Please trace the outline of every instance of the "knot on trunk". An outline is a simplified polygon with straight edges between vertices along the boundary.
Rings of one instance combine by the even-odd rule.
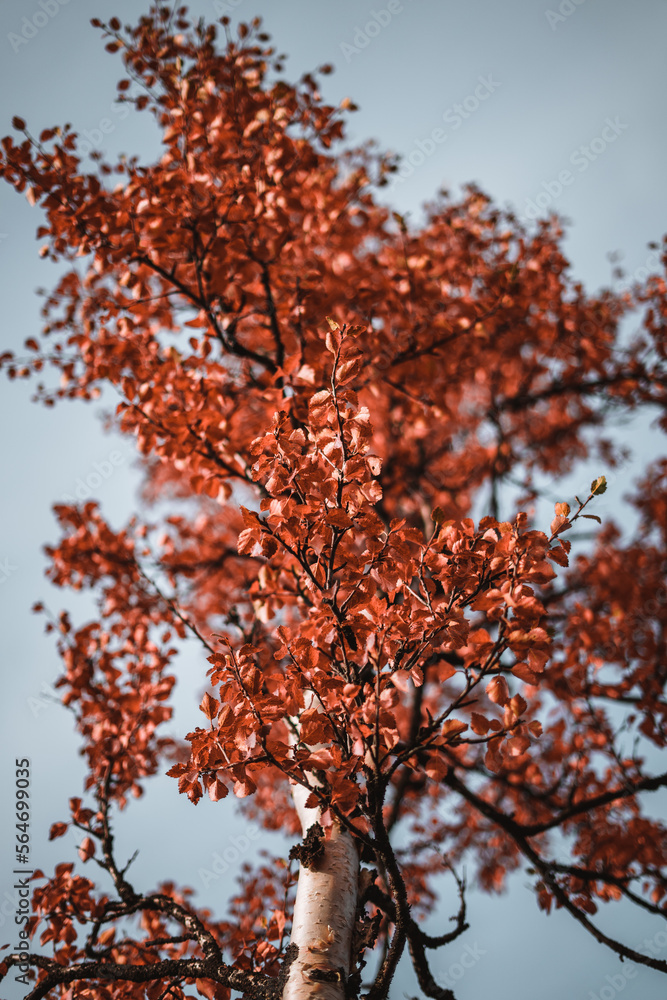
[[[324,831],[322,827],[319,823],[315,823],[308,830],[301,843],[292,847],[289,853],[289,860],[298,860],[303,867],[315,869],[318,863],[322,858],[324,854]]]
[[[344,969],[340,967],[336,968],[331,966],[321,965],[309,965],[305,964],[303,968],[303,975],[310,980],[314,982],[342,982],[346,979]]]

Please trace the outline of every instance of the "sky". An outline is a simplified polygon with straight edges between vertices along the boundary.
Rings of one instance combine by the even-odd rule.
[[[664,193],[667,5],[657,0],[505,0],[398,0],[270,3],[266,0],[195,0],[191,13],[211,20],[228,13],[234,23],[260,15],[278,50],[289,55],[284,74],[294,79],[324,63],[334,63],[337,72],[321,81],[324,98],[333,104],[348,95],[361,109],[348,120],[350,143],[371,139],[404,157],[401,175],[381,197],[417,223],[424,204],[442,187],[454,192],[473,180],[500,205],[529,220],[556,211],[569,222],[565,246],[574,273],[591,293],[612,281],[612,253],[631,279],[657,269],[650,244],[667,230]],[[90,490],[114,525],[122,523],[137,505],[133,442],[103,432],[103,411],[112,401],[64,403],[50,410],[31,402],[32,383],[1,381],[0,606],[3,633],[0,717],[0,790],[7,805],[0,820],[0,939],[15,945],[13,870],[15,759],[31,758],[31,863],[50,873],[57,861],[75,858],[73,837],[48,843],[49,824],[68,818],[67,798],[81,794],[84,769],[69,714],[57,704],[52,686],[60,668],[53,642],[29,607],[41,599],[55,612],[66,606],[80,622],[91,609],[85,597],[56,591],[45,581],[43,545],[58,538],[51,505]],[[122,152],[152,158],[157,148],[145,115],[121,117],[113,103],[122,64],[106,52],[89,18],[133,20],[149,6],[147,0],[6,0],[0,7],[0,136],[11,132],[11,116],[23,116],[33,132],[68,121],[110,160]],[[458,1000],[490,995],[517,1000],[614,1000],[657,1000],[665,996],[665,977],[644,968],[634,969],[586,935],[567,914],[538,912],[526,875],[516,875],[503,897],[469,894],[469,931],[433,961],[436,980],[453,986]],[[137,887],[148,890],[165,877],[197,889],[196,900],[222,915],[239,864],[263,849],[280,854],[286,842],[247,823],[227,801],[192,806],[169,779],[160,775],[115,823],[120,856],[140,852],[132,870]],[[59,271],[37,256],[40,213],[5,183],[0,189],[0,279],[3,303],[0,350],[17,350],[41,328],[38,287],[51,288]],[[199,651],[188,645],[178,663],[179,690],[171,733],[181,736],[199,721],[202,667]],[[617,909],[599,914],[599,923],[636,947],[647,941],[667,958],[667,934],[639,913]],[[623,432],[644,460],[665,445],[647,424],[635,424]],[[396,1000],[418,993],[414,979],[403,965],[390,994]],[[456,911],[456,900],[445,883],[441,925]],[[23,997],[23,988],[7,980],[1,991],[5,1000]]]

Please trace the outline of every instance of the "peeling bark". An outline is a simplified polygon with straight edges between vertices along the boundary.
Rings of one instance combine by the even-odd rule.
[[[350,969],[352,936],[356,913],[358,886],[359,857],[353,838],[334,823],[329,839],[325,839],[323,853],[311,866],[301,863],[296,896],[291,943],[298,947],[298,953],[290,966],[282,1000],[345,1000],[347,979]],[[304,835],[320,818],[320,810],[304,806],[310,792],[297,784],[291,790]]]

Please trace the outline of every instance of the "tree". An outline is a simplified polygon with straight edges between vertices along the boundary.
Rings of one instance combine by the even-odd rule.
[[[46,625],[58,635],[63,702],[73,710],[87,760],[86,798],[72,798],[70,818],[52,825],[52,838],[72,825],[82,833],[81,861],[96,861],[112,879],[107,893],[64,861],[51,877],[36,872],[28,932],[54,953],[9,954],[0,969],[31,968],[31,998],[76,995],[120,998],[212,997],[386,997],[399,960],[407,948],[424,995],[449,1000],[454,993],[434,981],[427,957],[467,930],[462,858],[473,858],[481,886],[498,892],[507,873],[528,864],[540,908],[564,907],[583,928],[622,957],[664,972],[667,962],[609,937],[594,919],[600,903],[621,900],[665,918],[667,833],[645,810],[667,778],[650,765],[666,738],[667,460],[651,463],[633,498],[639,525],[630,539],[609,521],[587,549],[566,533],[593,512],[607,479],[598,473],[581,500],[559,502],[546,532],[534,510],[541,478],[560,478],[583,460],[616,469],[624,455],[609,433],[616,415],[656,407],[667,430],[666,284],[655,276],[629,293],[588,295],[570,276],[556,218],[528,230],[472,186],[458,202],[441,192],[418,230],[375,200],[396,164],[370,147],[344,149],[343,112],[323,103],[314,74],[289,85],[257,19],[217,45],[217,29],[157,5],[133,27],[93,21],[126,64],[118,99],[155,116],[164,153],[150,166],[126,158],[85,173],[71,128],[47,128],[35,139],[19,117],[12,122],[24,139],[3,139],[0,172],[45,213],[43,257],[72,264],[45,301],[43,341],[27,340],[28,358],[1,357],[10,378],[57,368],[59,385],[38,384],[37,397],[50,407],[60,398],[96,399],[105,385],[118,394],[117,428],[136,439],[157,524],[135,518],[117,531],[94,503],[56,505],[62,540],[48,549],[53,583],[96,593],[100,617],[76,628],[66,611]],[[251,815],[294,836],[293,865],[279,859],[246,873],[225,917],[214,917],[168,880],[151,893],[136,887],[114,847],[112,818],[158,769],[165,766],[194,804],[206,793],[216,802],[233,791]],[[200,706],[206,721],[180,743],[160,734],[168,718],[175,642],[189,637],[200,645],[208,689]],[[451,929],[429,936],[419,921],[434,909],[445,877],[460,895]],[[621,325],[638,314],[641,331],[628,339]]]

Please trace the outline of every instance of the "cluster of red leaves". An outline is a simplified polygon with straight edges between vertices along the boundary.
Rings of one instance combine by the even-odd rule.
[[[279,858],[268,858],[255,868],[245,863],[239,876],[240,891],[230,899],[228,928],[230,933],[232,959],[239,967],[249,971],[261,970],[267,974],[278,977],[280,970],[280,963],[288,943],[292,917],[294,875],[284,860]]]
[[[171,882],[163,883],[152,896],[124,912],[106,896],[99,894],[91,880],[74,874],[72,864],[58,864],[53,877],[34,889],[32,902],[34,914],[28,925],[32,936],[40,926],[39,943],[43,945],[53,942],[54,963],[71,974],[63,983],[77,981],[76,971],[115,966],[127,967],[129,983],[105,982],[105,975],[95,976],[94,987],[78,986],[76,995],[105,999],[144,996],[150,1000],[157,1000],[164,992],[165,985],[160,975],[167,963],[179,963],[184,971],[183,986],[195,987],[197,994],[211,1000],[229,1000],[230,990],[211,979],[197,975],[198,949],[195,933],[178,933],[183,923],[188,928],[206,926],[222,943],[231,942],[234,948],[244,929],[232,921],[219,924],[212,920],[209,911],[195,909],[190,901],[191,890],[178,891]],[[87,824],[93,817],[73,803],[73,815],[78,823]],[[37,975],[35,991],[46,985],[46,968]],[[184,999],[188,994],[174,982],[172,996]],[[82,925],[88,925],[85,942],[80,940]],[[42,880],[46,877],[37,870],[32,879]],[[138,984],[130,982],[134,973],[138,976]],[[72,996],[71,991],[63,988],[63,996]],[[193,974],[187,975],[189,963]],[[84,981],[91,975],[81,975]]]
[[[65,535],[59,546],[47,550],[51,558],[49,576],[56,585],[97,590],[100,618],[74,630],[66,612],[47,624],[47,631],[56,630],[64,671],[56,686],[65,688],[63,703],[74,710],[88,762],[87,788],[96,788],[107,781],[108,791],[123,807],[128,789],[135,796],[141,795],[140,779],[155,773],[160,758],[174,741],[157,736],[157,728],[173,714],[168,702],[175,679],[166,672],[177,649],[169,644],[174,633],[183,635],[183,624],[150,588],[139,567],[136,549],[148,554],[141,537],[147,530],[132,523],[126,531],[114,532],[101,517],[94,502],[80,508],[61,506],[55,508]]]
[[[610,941],[587,921],[597,899],[625,898],[663,915],[665,830],[642,813],[639,796],[667,783],[618,743],[619,725],[660,747],[665,744],[667,465],[656,464],[636,495],[642,523],[634,541],[607,524],[591,553],[570,558],[569,529],[605,485],[599,477],[578,509],[559,503],[548,535],[510,506],[509,481],[532,503],[537,473],[555,478],[595,455],[613,467],[622,452],[600,433],[608,412],[667,404],[667,284],[658,275],[629,295],[587,295],[571,278],[555,220],[530,233],[472,186],[458,203],[440,195],[417,232],[375,202],[372,187],[384,184],[393,162],[365,148],[339,153],[345,109],[324,105],[313,75],[290,86],[256,21],[219,51],[216,26],[191,25],[186,11],[156,7],[129,29],[113,18],[104,28],[110,52],[121,52],[127,71],[118,98],[155,117],[164,152],[152,165],[125,158],[85,171],[70,127],[47,129],[35,140],[21,119],[13,121],[23,140],[2,139],[0,175],[45,211],[43,257],[75,263],[44,302],[44,341],[28,340],[28,357],[0,356],[11,378],[56,367],[60,386],[38,385],[37,395],[50,405],[60,398],[92,399],[107,385],[118,395],[117,429],[135,438],[145,468],[144,499],[188,505],[165,519],[161,538],[138,520],[114,531],[93,505],[56,508],[64,538],[49,550],[52,582],[99,593],[99,619],[74,630],[66,613],[50,624],[61,633],[64,699],[75,711],[98,807],[72,816],[86,834],[81,857],[99,856],[113,876],[121,903],[93,897],[89,883],[60,868],[35,904],[42,918],[78,893],[86,920],[125,918],[142,909],[112,857],[107,808],[136,793],[174,743],[157,734],[170,713],[172,638],[193,634],[207,651],[210,687],[200,705],[209,724],[188,735],[189,750],[170,771],[189,798],[239,796],[268,828],[296,831],[287,782],[307,786],[326,826],[335,818],[355,834],[363,851],[392,867],[389,834],[404,820],[400,863],[412,907],[429,909],[444,864],[474,854],[483,886],[497,890],[523,857],[536,871],[539,904],[565,906],[601,940]],[[173,893],[169,910],[159,894],[140,912],[155,940],[165,938],[164,912],[194,936],[154,947],[149,961],[170,961],[175,983],[196,969],[202,995],[224,997],[243,974],[278,975],[288,914],[269,865],[247,878],[229,924],[216,924]],[[384,929],[403,918],[379,875],[368,900],[383,913]],[[642,331],[629,345],[620,343],[619,323],[634,306],[644,310]],[[548,837],[556,829],[570,838],[571,864],[550,859]],[[68,915],[48,926],[55,948],[74,948]],[[107,994],[140,997],[140,979]],[[100,964],[122,961],[109,936]],[[79,952],[55,952],[59,966],[79,961]],[[482,506],[491,513],[478,524],[469,515]],[[233,964],[220,972],[223,947]]]
[[[294,428],[282,412],[275,416],[273,429],[253,442],[253,477],[263,486],[262,515],[242,508],[246,528],[239,536],[239,551],[266,560],[250,590],[257,620],[265,622],[296,608],[294,625],[278,625],[279,649],[252,643],[210,656],[212,685],[219,686],[219,700],[207,695],[201,706],[211,725],[188,736],[193,748],[190,762],[175,765],[181,788],[196,802],[203,785],[214,800],[227,794],[226,779],[242,797],[256,790],[252,775],[271,764],[293,780],[308,784],[308,772],[326,776],[326,805],[348,817],[366,814],[356,827],[369,830],[368,807],[360,809],[366,765],[385,773],[411,758],[405,744],[410,726],[409,692],[426,684],[421,706],[429,721],[419,733],[420,763],[430,779],[441,780],[449,765],[442,748],[466,742],[462,734],[470,727],[488,747],[485,762],[494,772],[502,769],[505,756],[520,757],[530,746],[529,730],[520,719],[527,706],[520,694],[512,697],[499,660],[506,651],[513,657],[512,673],[535,684],[548,659],[548,637],[539,623],[545,612],[533,589],[553,579],[550,541],[542,532],[522,530],[525,514],[512,526],[487,517],[476,531],[472,521],[444,522],[440,509],[429,540],[403,519],[385,526],[374,508],[381,499],[379,459],[368,453],[372,432],[367,408],[359,406],[356,392],[344,386],[358,375],[362,362],[351,335],[344,339],[333,320],[325,344],[332,357],[331,387],[310,397],[307,425]],[[500,718],[472,712],[469,722],[453,714],[473,704],[490,712],[496,706],[504,712]],[[456,661],[467,675],[462,692],[446,683],[457,674]],[[299,717],[299,740],[294,750],[288,735]],[[476,627],[471,631],[466,609],[472,610]],[[552,547],[556,554],[565,552],[559,541]],[[486,696],[477,690],[486,679]]]

